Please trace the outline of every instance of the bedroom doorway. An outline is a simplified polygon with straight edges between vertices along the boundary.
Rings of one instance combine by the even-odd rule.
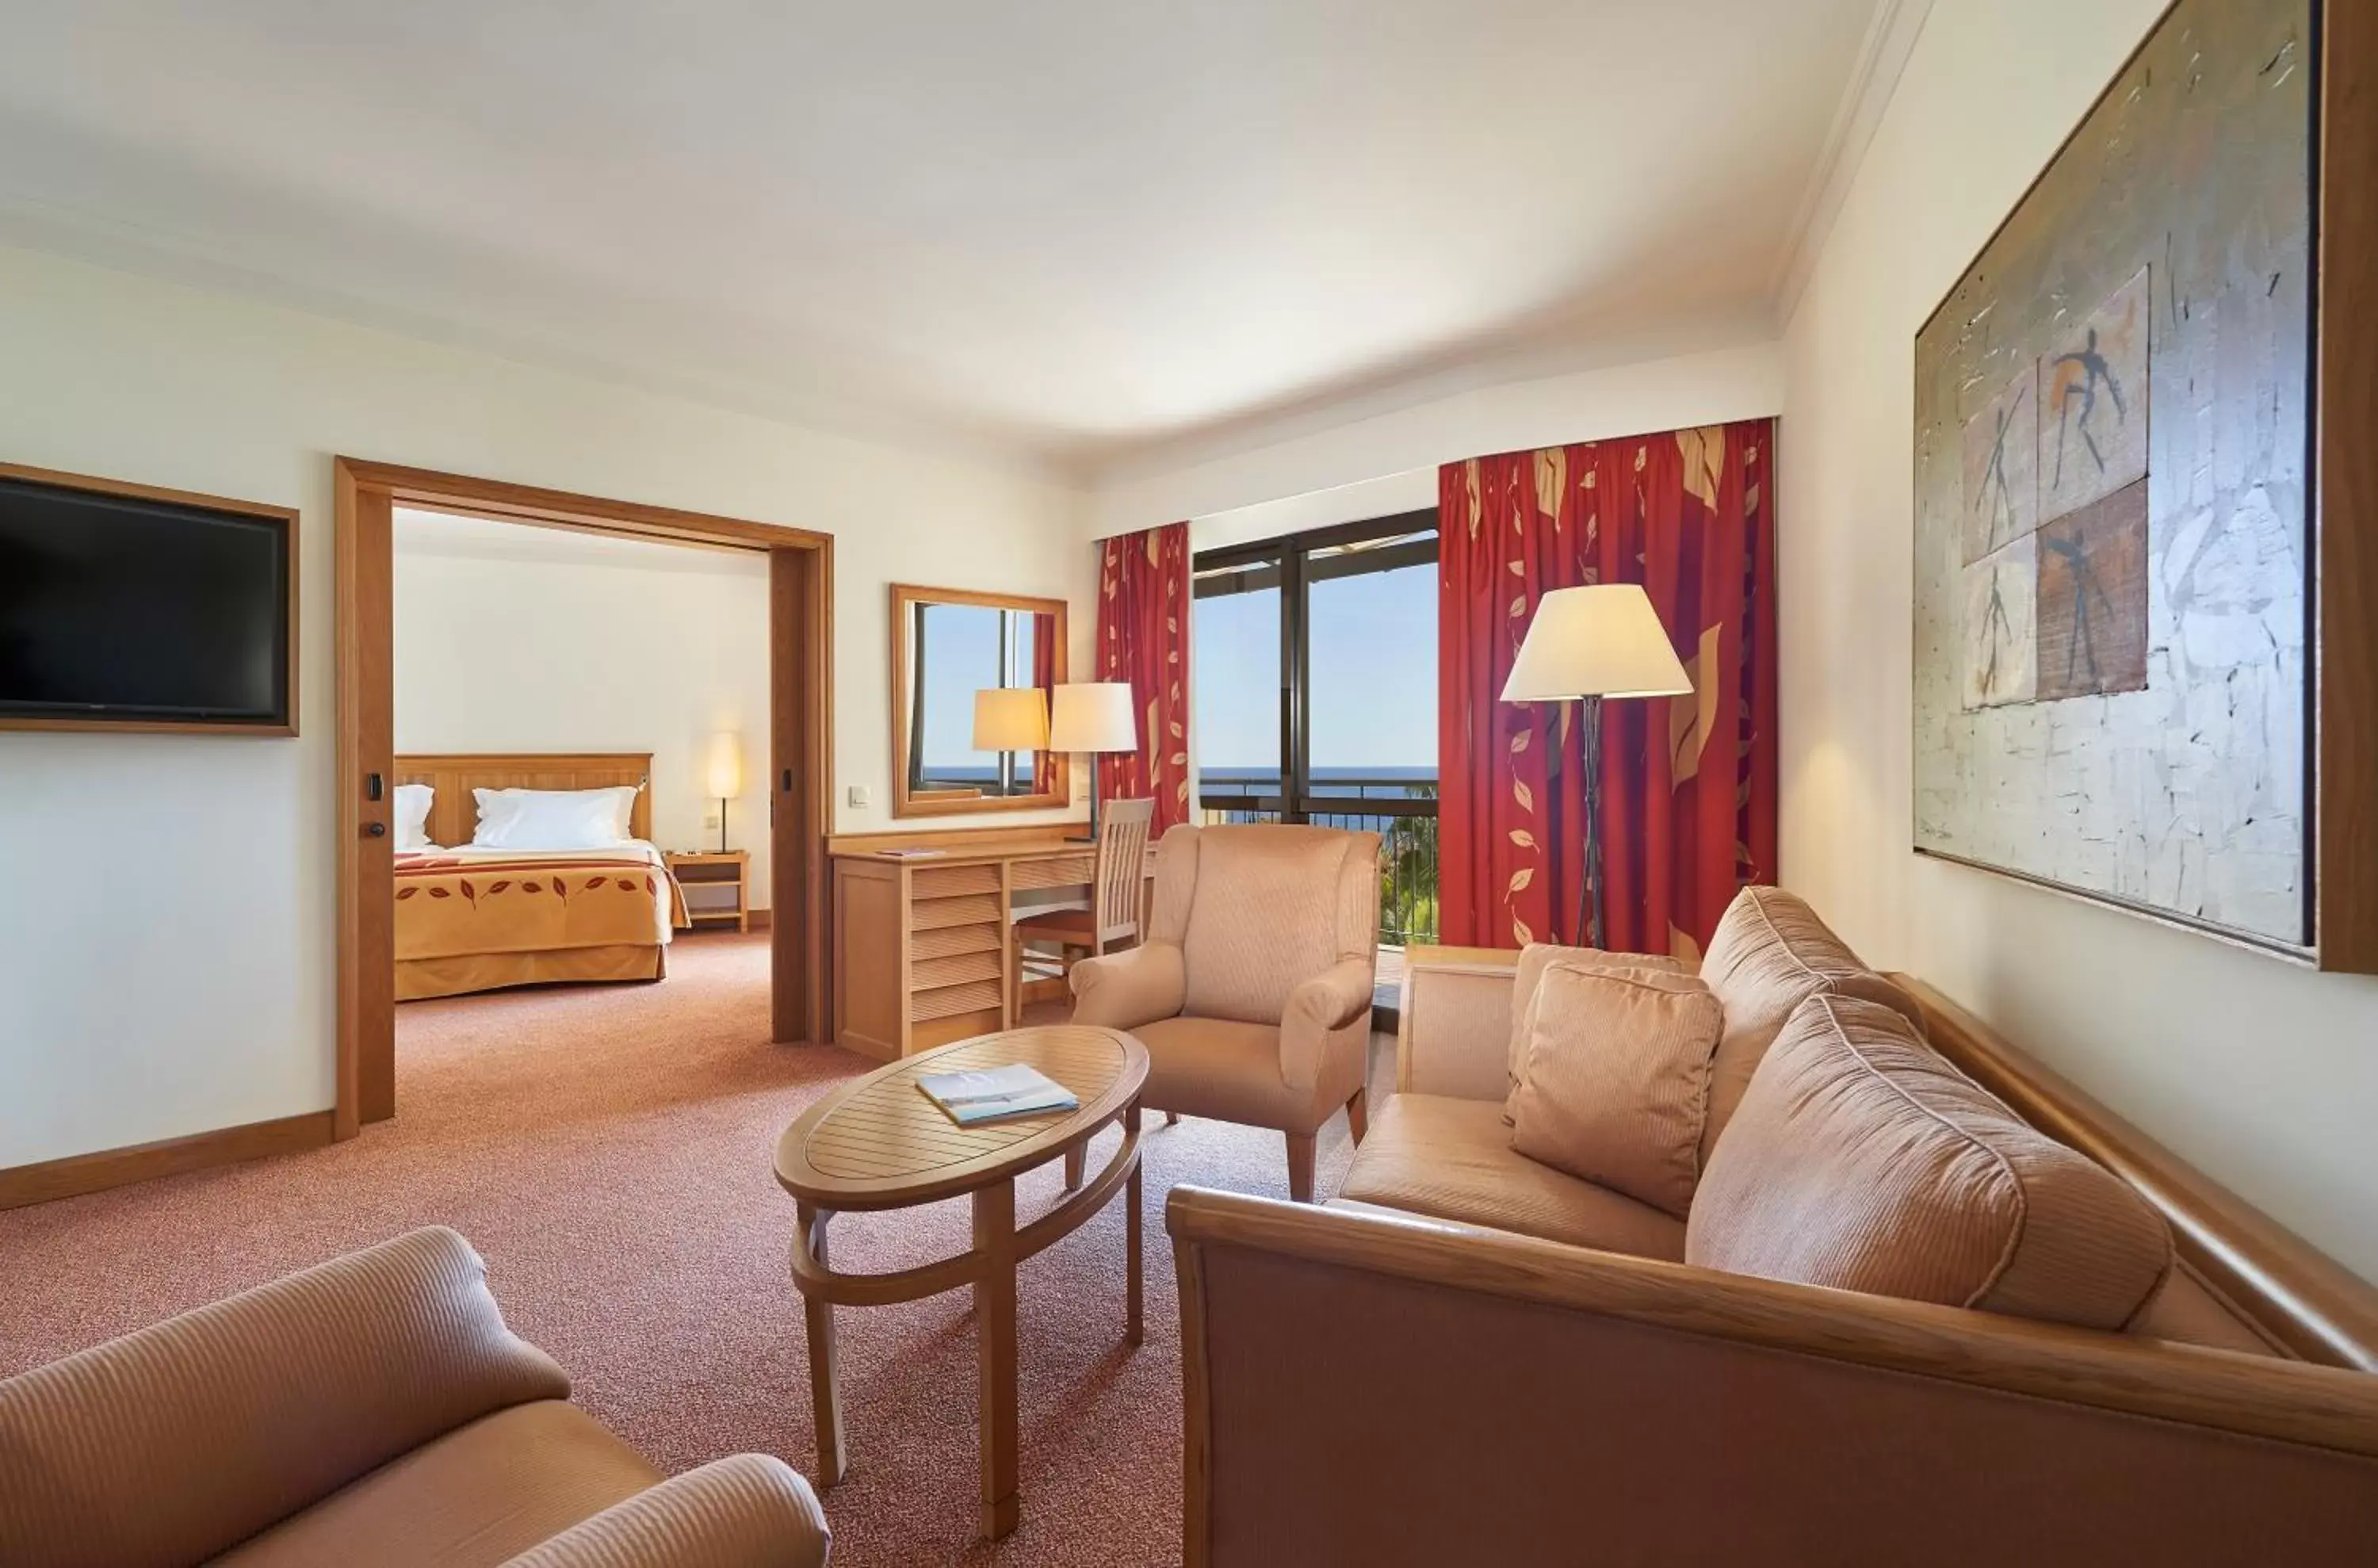
[[[751,551],[766,558],[768,584],[768,746],[753,759],[768,807],[771,1037],[783,1043],[822,1040],[825,1033],[823,874],[831,769],[832,539],[826,534],[340,457],[335,460],[338,834],[339,838],[335,1137],[395,1114],[396,1052],[394,625],[392,518],[399,508],[503,523]]]

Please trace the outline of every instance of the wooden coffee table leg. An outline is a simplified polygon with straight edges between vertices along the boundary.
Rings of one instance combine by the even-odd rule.
[[[979,1344],[981,1492],[981,1533],[987,1539],[1000,1539],[1013,1531],[1018,1520],[1017,1386],[1017,1297],[1014,1182],[1002,1180],[975,1191],[972,1209],[974,1254],[981,1260],[981,1272],[974,1287]]]
[[[820,1490],[829,1490],[844,1477],[846,1465],[846,1442],[839,1400],[833,1304],[804,1295],[803,1301],[811,1369],[814,1422],[818,1453],[817,1472],[811,1478]],[[797,1205],[798,1221],[808,1236],[810,1250],[820,1268],[828,1267],[827,1224],[833,1214],[803,1200]]]
[[[1143,1201],[1143,1160],[1135,1151],[1126,1187],[1127,1222],[1127,1343],[1135,1346],[1143,1343],[1142,1262]],[[1126,1109],[1123,1122],[1126,1140],[1135,1138],[1141,1128],[1141,1107],[1135,1100]]]

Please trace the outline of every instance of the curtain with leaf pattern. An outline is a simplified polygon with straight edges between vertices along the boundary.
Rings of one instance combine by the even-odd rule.
[[[1183,522],[1102,540],[1094,679],[1131,684],[1139,728],[1139,752],[1101,755],[1097,761],[1101,799],[1155,799],[1152,833],[1159,835],[1189,815],[1190,775],[1188,755],[1191,567],[1188,524]]]
[[[1772,420],[1751,421],[1490,456],[1440,469],[1440,933],[1445,943],[1511,948],[1533,941],[1584,942],[1577,923],[1582,866],[1582,753],[1578,704],[1503,704],[1499,695],[1537,602],[1545,592],[1581,584],[1625,581],[1644,585],[1694,683],[1692,696],[1603,703],[1602,829],[1609,948],[1697,957],[1737,888],[1774,877],[1777,802]]]

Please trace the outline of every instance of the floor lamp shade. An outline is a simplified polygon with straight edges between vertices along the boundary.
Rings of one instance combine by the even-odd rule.
[[[1133,691],[1128,682],[1075,682],[1053,687],[1049,744],[1052,751],[1084,754],[1136,752],[1139,744]],[[1088,837],[1093,842],[1098,837],[1099,798],[1096,762],[1091,766]]]
[[[1644,697],[1686,694],[1693,688],[1644,589],[1634,583],[1582,585],[1555,590],[1543,596],[1501,695],[1506,702],[1557,701],[1588,696]]]
[[[976,691],[971,747],[977,752],[1038,752],[1050,747],[1050,723],[1045,694],[1038,687],[999,687]]]
[[[1504,702],[1581,701],[1584,812],[1579,921],[1579,935],[1591,947],[1602,947],[1605,925],[1600,832],[1601,706],[1603,700],[1688,694],[1692,685],[1646,592],[1637,584],[1584,585],[1548,592],[1540,601],[1502,693]]]

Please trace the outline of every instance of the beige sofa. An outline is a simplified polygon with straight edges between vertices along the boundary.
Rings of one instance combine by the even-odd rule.
[[[823,1568],[831,1535],[808,1483],[775,1457],[739,1454],[667,1479],[568,1399],[569,1380],[550,1358],[510,1333],[486,1288],[482,1260],[454,1231],[420,1229],[0,1382],[0,1563],[61,1568],[172,1568],[204,1562],[255,1568],[335,1563],[350,1568],[513,1564],[513,1568]]]
[[[1714,1153],[1779,1032],[1811,994],[1872,1023],[1885,1006],[1918,1023],[1957,1071],[2122,1182],[2129,1233],[2066,1249],[2057,1266],[2094,1278],[2145,1244],[2165,1248],[2158,1213],[2179,1243],[2129,1276],[2140,1303],[2120,1332],[1688,1266],[1687,1220],[1517,1154],[1505,1119],[1514,1007],[1530,980],[1515,956],[1417,965],[1408,972],[1397,1094],[1380,1110],[1336,1201],[1317,1211],[1176,1188],[1168,1212],[1181,1277],[1187,1442],[1186,1562],[1207,1563],[1675,1562],[2180,1563],[2370,1562],[2378,1523],[2378,1297],[1924,991],[1868,972],[1797,899],[1759,889],[1727,916],[1701,971],[1725,1006],[1702,1148]]]

